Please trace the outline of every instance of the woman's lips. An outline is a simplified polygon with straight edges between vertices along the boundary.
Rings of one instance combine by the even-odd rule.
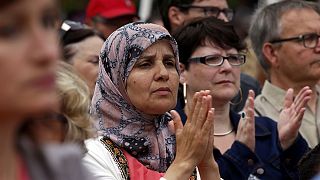
[[[160,88],[159,88],[156,90],[152,92],[159,95],[166,95],[171,94],[171,92],[170,88],[166,87],[162,87]]]
[[[234,83],[231,81],[227,80],[224,80],[216,82],[216,84],[225,84]]]
[[[32,83],[34,86],[39,87],[45,89],[53,89],[55,86],[55,82],[56,78],[55,74],[47,74],[45,75],[44,75],[40,77],[33,80]]]

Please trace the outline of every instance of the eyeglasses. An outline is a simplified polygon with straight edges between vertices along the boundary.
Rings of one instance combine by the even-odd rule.
[[[220,13],[223,13],[227,18],[230,22],[232,20],[234,15],[234,11],[231,9],[227,8],[221,9],[217,7],[211,6],[198,6],[183,4],[179,5],[177,5],[177,7],[185,9],[195,8],[200,9],[203,11],[204,16],[209,16],[218,17]]]
[[[288,41],[293,41],[302,42],[305,48],[314,48],[318,45],[319,39],[320,36],[318,34],[314,33],[309,33],[311,34],[298,35],[300,36],[295,37],[280,39],[278,39],[270,41],[270,43],[274,44],[275,43],[280,43]]]
[[[190,58],[189,61],[193,61],[198,62],[205,64],[209,66],[221,66],[224,62],[224,60],[226,60],[228,61],[230,65],[235,66],[239,66],[245,63],[246,59],[246,56],[243,54],[230,54],[226,57],[219,55],[209,55],[207,56]]]

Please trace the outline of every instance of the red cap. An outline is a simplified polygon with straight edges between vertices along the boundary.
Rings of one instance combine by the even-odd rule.
[[[131,0],[90,0],[87,7],[86,12],[86,20],[88,20],[95,16],[99,15],[102,17],[109,19],[125,15],[136,15],[136,8],[134,4]]]

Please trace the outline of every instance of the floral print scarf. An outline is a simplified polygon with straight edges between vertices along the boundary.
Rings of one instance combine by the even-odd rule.
[[[91,115],[98,124],[99,132],[132,155],[148,168],[160,172],[165,172],[174,159],[175,149],[175,137],[173,133],[169,131],[168,123],[171,119],[169,112],[158,117],[148,115],[136,109],[131,103],[126,91],[126,82],[130,72],[144,50],[156,42],[162,39],[167,39],[170,43],[177,61],[176,66],[177,71],[179,72],[178,52],[177,43],[171,36],[166,29],[161,26],[149,23],[135,22],[123,26],[111,34],[103,45],[100,56],[99,67],[99,73],[92,102]]]

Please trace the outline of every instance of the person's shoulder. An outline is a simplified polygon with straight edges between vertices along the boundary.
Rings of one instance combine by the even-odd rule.
[[[86,140],[85,143],[86,147],[88,151],[87,152],[83,158],[82,162],[84,165],[95,179],[122,179],[121,176],[121,172],[118,165],[115,157],[108,147],[101,141],[102,137],[97,137],[99,138],[94,138]]]
[[[102,137],[100,135],[99,137],[88,139],[85,141],[85,145],[87,150],[87,153],[85,154],[89,154],[95,156],[101,156],[107,154],[107,150],[103,143],[101,141]]]
[[[247,90],[252,89],[256,94],[260,94],[261,91],[260,84],[256,79],[247,74],[243,73],[242,72],[240,76],[241,82],[241,84],[245,87],[249,89]]]
[[[74,144],[65,144],[61,145],[61,144],[57,145],[53,144],[49,144],[47,145],[46,145],[42,148],[44,156],[47,159],[48,165],[51,168],[54,175],[57,179],[65,180],[82,180],[91,179],[88,177],[90,177],[88,172],[82,164],[81,162],[82,162],[83,153],[81,149],[78,145]],[[78,173],[73,173],[76,172]]]

